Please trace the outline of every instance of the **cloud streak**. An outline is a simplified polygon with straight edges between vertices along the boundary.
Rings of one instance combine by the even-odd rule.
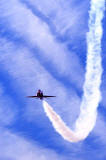
[[[0,129],[0,133],[1,139],[0,144],[2,147],[0,149],[0,159],[4,160],[8,159],[9,160],[9,159],[14,160],[31,160],[35,159],[44,160],[50,160],[48,159],[55,160],[53,159],[57,160],[61,160],[59,159],[65,160],[65,159],[64,155],[63,157],[52,150],[50,149],[41,147],[37,142],[33,142],[26,139],[21,136],[20,138],[20,136],[10,132],[9,131],[2,128]]]
[[[5,93],[5,89],[4,87],[1,83],[0,81],[0,126],[5,126],[12,125],[16,119],[17,117],[17,108],[16,110],[17,106],[15,103],[14,105],[14,102],[9,95],[7,95],[6,91]]]
[[[96,1],[95,0],[91,0],[91,4],[89,16],[89,31],[87,34],[87,61],[86,68],[85,81],[83,89],[84,93],[83,95],[81,104],[80,109],[80,114],[77,120],[76,121],[74,131],[73,131],[67,127],[60,117],[56,114],[51,107],[47,102],[43,101],[43,106],[46,113],[53,125],[57,132],[65,139],[71,142],[76,142],[80,140],[82,140],[86,138],[93,128],[95,124],[97,115],[97,108],[101,99],[100,89],[101,81],[102,70],[101,61],[101,48],[102,28],[102,24],[103,14],[105,6],[105,2],[104,0],[100,0]]]
[[[32,14],[31,10],[25,7],[25,5],[20,2],[16,0],[10,0],[10,3],[5,5],[4,4],[5,1],[1,1],[0,4],[0,9],[2,13],[0,16],[1,23],[3,21],[2,26],[3,26],[2,30],[8,30],[6,31],[12,30],[13,32],[12,38],[13,36],[19,38],[20,38],[27,43],[27,47],[34,48],[34,49],[39,48],[40,52],[41,53],[34,51],[34,57],[36,58],[40,57],[40,60],[44,62],[45,64],[49,64],[48,69],[50,65],[59,77],[64,77],[74,84],[80,89],[83,83],[83,72],[84,72],[77,55],[74,53],[69,53],[69,52],[64,44],[60,43],[55,39],[54,35],[51,34],[49,27],[46,23],[40,20],[36,15]],[[69,59],[72,59],[71,64],[69,60]],[[15,7],[11,8],[11,6],[12,5]],[[76,71],[76,72],[73,71],[77,70]],[[77,73],[81,72],[80,73],[80,74]]]

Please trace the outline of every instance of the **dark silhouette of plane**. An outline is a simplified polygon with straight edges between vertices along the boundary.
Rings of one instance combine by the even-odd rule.
[[[44,98],[56,97],[57,96],[53,96],[43,95],[43,92],[39,89],[36,96],[26,96],[29,98],[38,98],[42,100]]]

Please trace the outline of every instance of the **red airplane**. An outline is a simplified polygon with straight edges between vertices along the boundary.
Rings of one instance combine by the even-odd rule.
[[[57,97],[55,96],[51,96],[43,95],[43,92],[39,89],[36,96],[26,96],[29,98],[38,98],[42,100],[44,98]]]

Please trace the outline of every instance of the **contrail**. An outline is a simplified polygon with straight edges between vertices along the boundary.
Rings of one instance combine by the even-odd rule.
[[[102,71],[101,58],[101,41],[103,29],[102,28],[102,21],[104,13],[105,7],[105,0],[91,0],[91,5],[89,15],[89,21],[88,23],[89,27],[89,31],[86,36],[87,40],[87,60],[85,78],[85,82],[83,88],[83,93],[82,100],[80,108],[80,114],[77,120],[76,121],[74,131],[73,131],[67,126],[66,125],[59,116],[46,101],[43,101],[43,106],[46,113],[53,125],[56,130],[62,137],[70,142],[77,142],[86,138],[93,128],[95,124],[97,115],[97,108],[101,99],[101,95],[100,90]]]

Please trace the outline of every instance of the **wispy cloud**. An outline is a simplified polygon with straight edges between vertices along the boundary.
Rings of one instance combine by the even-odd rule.
[[[81,18],[82,16],[84,21],[85,12],[88,10],[84,8],[88,7],[87,6],[87,1],[85,2],[86,1],[80,2],[76,7],[76,3],[72,1],[67,1],[67,2],[63,0],[61,1],[56,1],[54,2],[53,0],[47,1],[49,0],[44,0],[42,3],[39,1],[38,0],[36,1],[31,0],[30,2],[26,0],[21,0],[22,3],[23,1],[26,5],[28,7],[33,10],[35,10],[36,15],[37,14],[36,10],[37,10],[46,17],[50,19],[51,23],[51,25],[54,25],[57,33],[61,34],[61,35],[65,34],[63,35],[67,34],[68,37],[72,37],[72,34],[74,37],[78,33],[78,37],[81,33],[84,33],[84,29],[83,27],[83,32],[78,32],[79,30],[80,25],[82,27],[84,26],[83,23],[79,23],[80,16]],[[40,17],[40,15],[38,12],[38,16]],[[83,11],[82,9],[83,7]],[[32,6],[34,7],[31,7]],[[44,20],[45,22],[45,19]]]
[[[41,53],[35,53],[35,57],[37,57],[38,54],[40,58],[41,56],[41,60],[46,63],[47,62],[51,65],[53,70],[61,77],[65,77],[69,80],[67,81],[73,82],[77,86],[81,88],[83,81],[83,74],[84,72],[79,60],[76,54],[68,51],[66,48],[66,46],[56,41],[56,40],[52,34],[51,33],[47,24],[40,20],[37,16],[33,15],[31,11],[22,4],[17,1],[18,0],[13,1],[11,0],[9,4],[5,4],[8,5],[4,7],[3,3],[1,3],[1,7],[2,15],[0,16],[2,20],[3,19],[5,18],[5,20],[8,25],[9,26],[5,29],[5,27],[4,26],[4,30],[8,29],[9,28],[16,32],[16,37],[22,37],[29,43],[30,47],[31,48],[37,47],[40,49]],[[14,7],[12,9],[11,7],[11,3]],[[80,67],[80,71],[79,69]]]
[[[0,126],[3,126],[12,125],[17,118],[16,116],[17,114],[16,107],[17,109],[16,105],[11,98],[5,91],[4,87],[0,82]]]
[[[3,159],[20,160],[31,160],[35,159],[44,160],[51,160],[49,159],[54,160],[54,159],[57,160],[65,160],[65,157],[57,154],[57,153],[47,148],[43,148],[38,144],[36,142],[32,142],[27,140],[26,139],[12,133],[7,130],[1,129],[0,134],[1,139],[0,144],[0,146],[2,146],[0,149],[0,159],[5,160]]]

